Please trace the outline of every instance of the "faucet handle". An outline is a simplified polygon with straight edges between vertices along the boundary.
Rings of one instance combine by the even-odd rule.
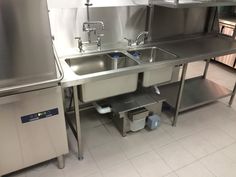
[[[85,51],[83,49],[83,43],[81,37],[75,37],[76,40],[78,40],[78,47],[80,51],[81,52]]]
[[[124,39],[128,41],[128,46],[132,46],[133,41],[132,40],[125,37]]]
[[[103,38],[104,34],[98,34],[97,37],[97,44],[98,50],[101,50],[102,43],[101,38],[102,36]]]

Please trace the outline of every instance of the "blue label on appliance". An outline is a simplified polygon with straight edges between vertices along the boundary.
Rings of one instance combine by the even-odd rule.
[[[50,118],[51,117],[59,114],[59,112],[58,108],[53,109],[49,110],[48,110],[32,114],[24,116],[21,117],[21,120],[23,124],[26,123],[30,122],[35,121],[46,118]]]

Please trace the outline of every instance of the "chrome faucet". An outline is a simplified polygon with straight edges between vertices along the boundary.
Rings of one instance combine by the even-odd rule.
[[[97,38],[97,49],[100,50],[101,50],[101,45],[102,45],[101,41],[101,37],[105,36],[103,35],[105,34],[99,34]]]
[[[78,40],[78,47],[80,51],[80,53],[84,52],[83,47],[84,44],[89,44],[89,42],[83,42],[81,38],[82,37],[75,37],[76,40]],[[102,37],[105,35],[103,34],[98,34],[97,37],[97,41],[95,41],[93,42],[97,44],[97,49],[100,50],[101,50],[102,42],[101,36]]]
[[[97,27],[95,26],[101,26],[101,30],[104,30],[105,29],[105,25],[104,25],[103,21],[88,21],[83,23],[83,31],[88,33],[88,40],[87,42],[83,42],[82,43],[81,38],[75,38],[78,39],[78,47],[80,50],[80,52],[83,52],[82,46],[84,45],[82,44],[87,44],[96,43],[97,45],[97,49],[100,50],[101,50],[101,44],[102,46],[101,37],[105,36],[103,35],[105,34],[97,34]],[[96,35],[97,39],[96,41],[92,41],[91,36],[91,32],[94,32],[94,35]]]
[[[148,35],[149,35],[149,32],[147,31],[143,31],[145,32],[142,32],[137,36],[135,41],[136,45],[140,45],[142,42],[144,44],[146,40]],[[142,40],[143,41],[140,40],[141,38]]]
[[[102,21],[90,21],[90,12],[89,7],[93,5],[94,4],[90,3],[90,0],[86,0],[85,6],[87,7],[87,21],[83,23],[83,31],[87,33],[88,37],[88,41],[86,42],[82,42],[81,38],[75,38],[78,39],[78,47],[81,53],[82,51],[83,53],[83,44],[87,44],[96,43],[97,45],[97,49],[100,50],[101,50],[101,44],[102,46],[101,37],[105,35],[103,34],[97,34],[97,30],[100,25],[101,30],[104,30],[105,28],[104,22]],[[91,32],[94,32],[94,35],[96,35],[97,39],[96,41],[92,41],[91,36]]]
[[[102,30],[106,29],[105,28],[105,26],[103,22],[104,21],[86,21],[88,22],[84,22],[83,25],[83,31],[88,33],[88,43],[89,43],[93,42],[91,40],[91,32],[94,32],[95,36],[97,32],[97,28],[93,26],[100,25]]]
[[[78,47],[81,53],[84,51],[83,48],[83,43],[81,37],[76,37],[74,38],[78,40]]]
[[[136,45],[137,46],[141,44],[141,43],[144,44],[145,44],[145,42],[149,33],[150,32],[145,31],[143,32],[142,32],[139,34],[138,35],[134,41],[132,39],[124,38],[124,39],[128,41],[128,46],[130,47],[131,46],[135,46]]]
[[[128,44],[129,47],[133,45],[133,43],[132,39],[125,38],[123,39],[127,40]]]

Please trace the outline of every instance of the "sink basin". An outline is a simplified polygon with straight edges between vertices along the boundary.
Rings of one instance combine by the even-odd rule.
[[[67,64],[69,65],[74,72],[78,75],[83,75],[101,72],[103,71],[107,71],[111,70],[118,69],[126,67],[134,66],[138,64],[137,62],[129,58],[124,54],[120,52],[114,52],[112,53],[111,53],[96,55],[81,57],[70,59],[66,59]]]
[[[132,50],[128,51],[130,54],[138,60],[139,60],[143,63],[151,63],[163,61],[168,60],[176,59],[177,56],[173,54],[163,50],[156,47],[152,47],[148,48],[135,50]]]
[[[150,48],[132,50],[128,51],[135,59],[142,63],[152,63],[164,61],[168,60],[172,60],[177,58],[177,56],[173,54],[159,48],[155,47],[148,47]],[[161,68],[148,71],[144,72],[143,77],[143,81],[142,83],[144,87],[147,87],[155,85],[164,83],[169,81],[172,79],[172,75],[174,68],[174,66],[170,66],[162,68]]]
[[[135,91],[137,89],[138,77],[138,73],[130,74],[122,76],[112,77],[112,78],[93,81],[83,84],[79,86],[79,92],[80,100],[84,102],[89,102],[118,95]],[[110,53],[95,55],[66,59],[66,63],[70,66],[74,73],[81,76],[84,75],[99,73],[99,72],[115,70],[122,68],[138,65],[138,63],[124,54],[120,52],[114,52]]]

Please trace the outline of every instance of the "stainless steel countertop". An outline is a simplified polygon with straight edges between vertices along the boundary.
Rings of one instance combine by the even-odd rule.
[[[74,53],[73,55],[64,56],[60,58],[61,63],[64,73],[64,78],[61,82],[62,87],[70,87],[83,84],[87,82],[95,81],[103,79],[108,79],[114,77],[135,73],[141,73],[145,71],[166,67],[171,66],[207,59],[218,56],[236,52],[236,41],[226,36],[218,34],[210,34],[204,35],[200,34],[198,35],[190,36],[186,38],[178,38],[170,40],[164,42],[152,43],[137,47],[135,48],[143,48],[150,47],[154,46],[165,50],[178,56],[177,58],[153,63],[142,64],[135,66],[113,70],[106,71],[80,76],[75,74],[68,65],[65,60],[69,58],[74,58],[96,54],[106,53],[112,51],[121,51],[129,55],[126,50],[131,49],[126,44],[122,43],[111,45],[103,45],[103,51],[92,50],[90,49],[88,53],[79,53],[79,49],[73,49]]]

